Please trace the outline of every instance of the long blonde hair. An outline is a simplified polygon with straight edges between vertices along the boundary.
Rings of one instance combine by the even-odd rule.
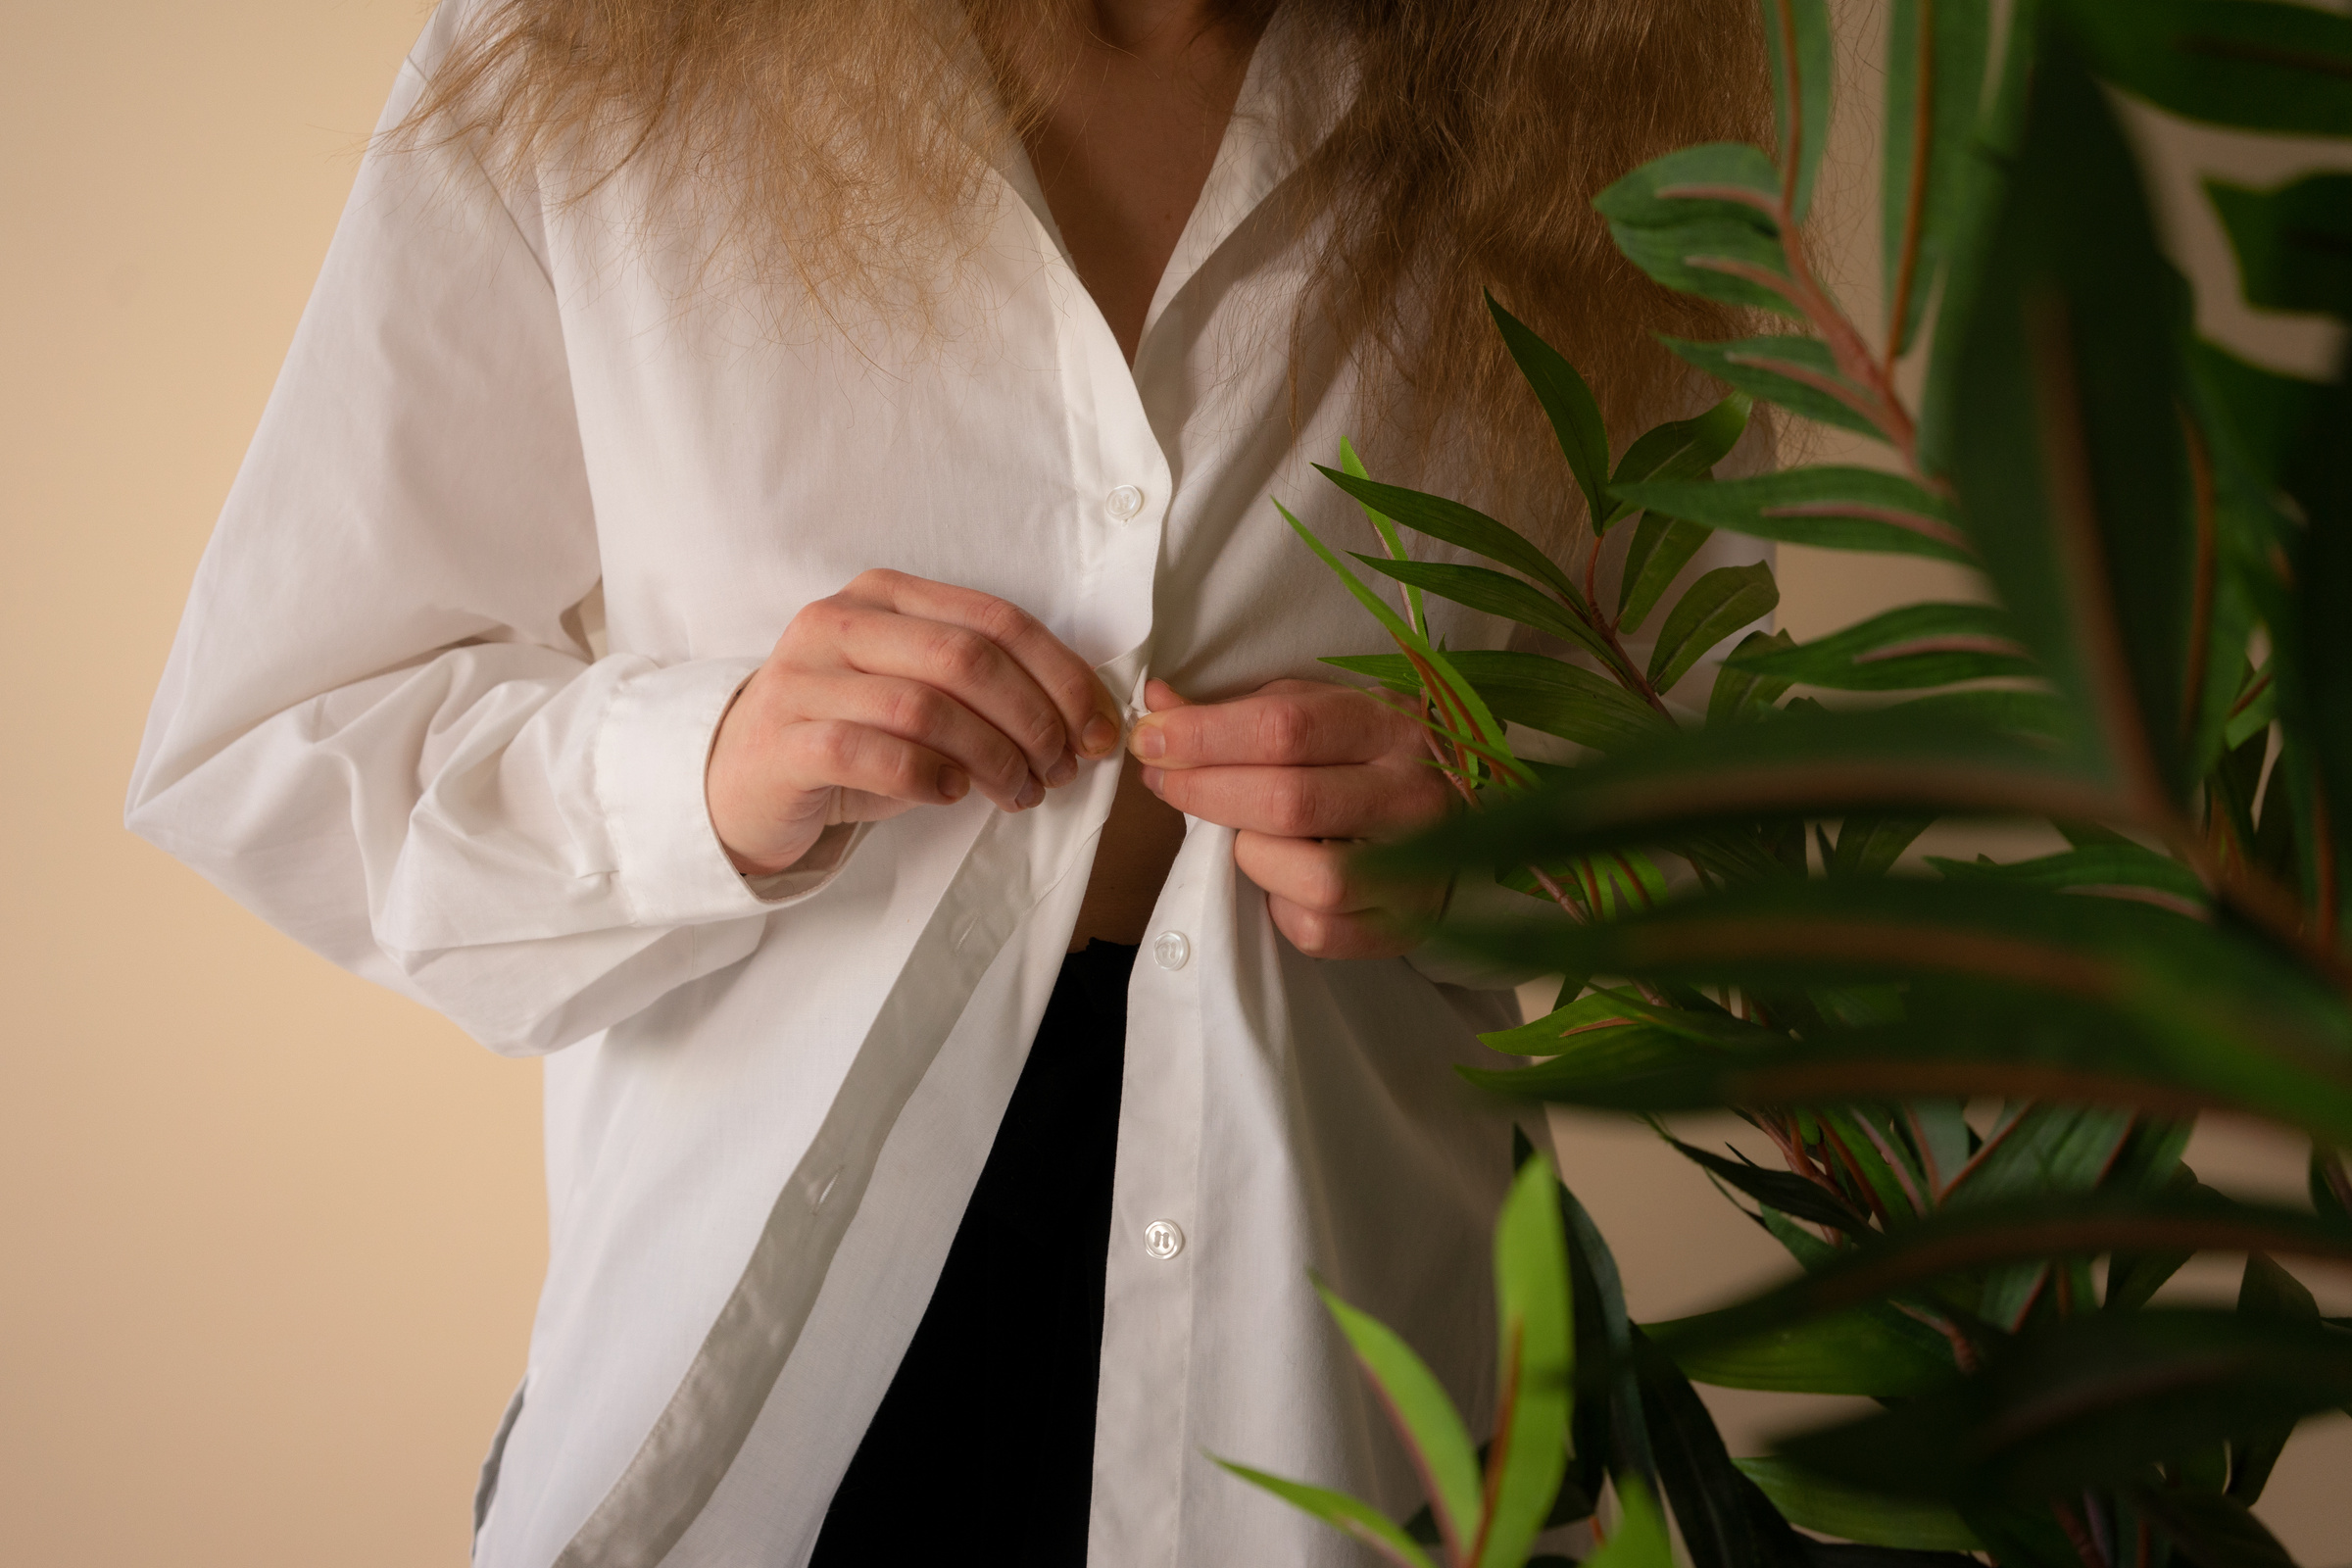
[[[1416,473],[1442,452],[1449,470],[1483,475],[1493,496],[1566,495],[1546,427],[1486,316],[1488,289],[1583,368],[1618,430],[1683,400],[1688,381],[1654,335],[1725,336],[1730,314],[1653,285],[1615,251],[1590,198],[1618,175],[1675,146],[1763,135],[1771,109],[1755,0],[1222,0],[1223,22],[1254,30],[1283,4],[1292,59],[1316,62],[1313,82],[1353,84],[1335,118],[1301,114],[1290,134],[1320,132],[1284,190],[1290,215],[1317,248],[1293,329],[1294,352],[1317,326],[1409,412],[1382,471]],[[995,151],[1038,124],[1049,72],[1003,70],[1004,61],[1047,58],[1090,0],[482,0],[404,131],[466,138],[495,170],[566,161],[574,196],[630,165],[652,165],[646,186],[692,210],[767,283],[814,291],[832,311],[904,307],[953,251],[977,243],[971,203]]]

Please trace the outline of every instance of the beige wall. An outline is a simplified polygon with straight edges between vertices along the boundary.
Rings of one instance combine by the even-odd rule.
[[[473,1465],[519,1366],[543,1250],[534,1067],[490,1056],[439,1020],[312,959],[120,828],[119,806],[143,713],[198,553],[269,388],[382,95],[423,14],[416,0],[9,1],[0,77],[0,496],[7,547],[0,578],[1,887],[0,1025],[0,1561],[111,1568],[415,1568],[463,1562]],[[1771,1248],[1643,1134],[1575,1123],[1569,1169],[1620,1249],[1642,1313],[1689,1311],[1781,1266]],[[2352,1449],[2341,1424],[2288,1462],[2276,1513],[2304,1552],[2342,1557],[2352,1510],[2338,1494]],[[1925,585],[1912,572],[1839,573],[1792,554],[1787,612],[1801,634]],[[1740,1447],[1782,1416],[1768,1400],[1724,1400]],[[2292,1159],[2255,1146],[2216,1154],[2287,1183]]]
[[[277,936],[120,827],[121,801],[141,722],[196,560],[282,356],[377,110],[423,15],[415,0],[10,1],[0,67],[0,260],[3,537],[0,835],[0,1561],[28,1568],[422,1568],[465,1561],[473,1467],[519,1368],[544,1250],[534,1065],[497,1059],[431,1015],[343,975]]]

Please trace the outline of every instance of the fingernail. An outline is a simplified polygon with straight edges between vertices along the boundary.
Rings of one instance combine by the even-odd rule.
[[[948,802],[953,803],[960,800],[968,792],[970,785],[969,777],[960,769],[951,766],[941,768],[938,779],[938,789]]]
[[[1049,787],[1059,787],[1068,783],[1077,775],[1077,761],[1073,753],[1066,748],[1045,774],[1045,781]]]
[[[1166,739],[1162,725],[1148,717],[1136,725],[1130,736],[1130,748],[1138,758],[1148,760],[1155,760],[1164,756],[1166,751]]]
[[[1147,767],[1140,770],[1140,779],[1146,788],[1156,794],[1160,793],[1164,776],[1164,770],[1156,767]]]
[[[1028,809],[1039,804],[1044,799],[1045,787],[1034,775],[1026,775],[1023,783],[1014,800],[1016,809]]]
[[[1080,738],[1081,747],[1090,758],[1104,756],[1114,749],[1118,738],[1118,725],[1106,716],[1097,713],[1083,728]]]

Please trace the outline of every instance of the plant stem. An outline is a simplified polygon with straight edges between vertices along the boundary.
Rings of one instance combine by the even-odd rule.
[[[2050,1504],[2051,1511],[2086,1568],[2112,1568],[2099,1551],[2096,1543],[2080,1515],[2066,1502],[2054,1500]]]
[[[1903,344],[1903,337],[1915,289],[1923,235],[1935,102],[1935,0],[1919,0],[1915,24],[1918,29],[1918,61],[1913,89],[1913,118],[1902,245],[1889,309],[1883,371],[1889,382]]]

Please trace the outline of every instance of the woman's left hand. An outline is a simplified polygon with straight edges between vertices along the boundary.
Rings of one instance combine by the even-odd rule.
[[[1398,956],[1418,944],[1412,928],[1439,912],[1445,882],[1401,884],[1368,878],[1354,861],[1361,843],[1400,839],[1437,821],[1455,797],[1432,762],[1422,727],[1408,714],[1363,691],[1287,678],[1228,703],[1191,705],[1162,681],[1148,683],[1147,715],[1133,726],[1128,747],[1143,763],[1142,781],[1159,798],[1187,814],[1237,830],[1236,865],[1265,892],[1276,927],[1302,953],[1320,958],[1373,958]]]

